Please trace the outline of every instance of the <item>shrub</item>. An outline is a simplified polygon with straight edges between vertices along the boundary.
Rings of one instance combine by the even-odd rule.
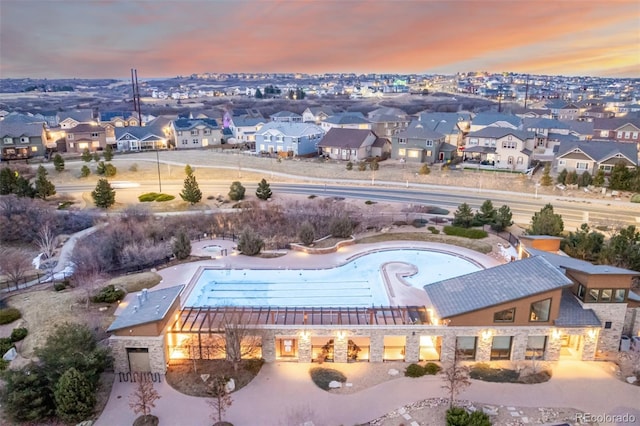
[[[441,371],[441,367],[433,362],[428,362],[424,367],[425,374],[430,375],[435,375]]]
[[[358,165],[358,170],[361,171],[365,171],[367,167],[367,164],[364,162],[359,162]]]
[[[63,282],[58,282],[54,283],[54,287],[53,285],[55,291],[61,291],[67,288],[67,283]]]
[[[22,340],[28,335],[28,331],[27,329],[23,327],[19,327],[12,330],[12,332],[10,338],[12,342],[17,342]]]
[[[478,363],[471,368],[469,376],[473,379],[481,380],[489,382],[514,383],[518,381],[519,377],[519,373],[514,370],[498,368],[491,368],[487,363]]]
[[[133,172],[137,172],[138,170],[138,165],[135,163],[134,163],[129,167],[129,171]]]
[[[160,194],[156,197],[155,201],[158,202],[163,202],[170,201],[175,199],[175,196],[167,194]]]
[[[377,203],[374,201],[368,200],[366,201],[365,202],[366,205],[372,205]]]
[[[469,420],[469,414],[464,408],[460,407],[452,407],[446,411],[446,426],[468,426]]]
[[[428,223],[426,220],[422,219],[415,219],[412,221],[412,225],[416,228],[420,228],[424,227]]]
[[[425,370],[422,366],[418,364],[412,363],[405,369],[405,373],[404,373],[406,377],[421,377],[425,375]]]
[[[230,187],[230,191],[228,194],[229,198],[233,201],[239,201],[243,199],[244,199],[245,193],[245,187],[238,181],[234,181]]]
[[[346,169],[350,171],[351,170],[353,169],[353,164],[350,160],[346,165]]]
[[[347,379],[345,375],[341,372],[337,370],[328,368],[316,367],[309,370],[310,375],[314,383],[319,387],[324,390],[329,390],[329,383],[333,381],[344,383]]]
[[[240,252],[248,256],[254,256],[260,253],[260,252],[264,246],[264,242],[257,233],[250,229],[245,229],[240,236],[238,241],[237,248]]]
[[[313,199],[317,197],[317,195],[311,194],[313,195],[309,195],[308,198],[309,199]]]
[[[257,375],[261,369],[265,362],[265,360],[261,358],[259,359],[255,358],[253,359],[249,359],[244,361],[244,363],[243,368],[247,371],[254,375]]]
[[[146,193],[139,196],[138,198],[140,202],[151,202],[156,200],[161,194],[160,194],[153,192],[149,192],[151,193]]]
[[[488,234],[484,230],[468,228],[464,228],[452,226],[444,226],[444,233],[447,235],[458,236],[467,238],[472,239],[479,239],[486,238]]]
[[[87,177],[90,175],[91,171],[89,167],[85,165],[83,165],[81,169],[81,177]]]
[[[312,244],[315,239],[315,231],[313,225],[308,221],[304,221],[300,226],[298,233],[298,238],[302,244],[309,246],[308,245]]]
[[[114,285],[107,285],[101,289],[99,293],[90,300],[95,303],[113,303],[124,298],[125,292],[120,289],[116,289]]]
[[[5,360],[1,358],[0,359],[0,371],[4,371],[9,366],[10,362]]]
[[[5,337],[7,338],[0,338],[0,358],[9,350],[13,347],[14,347],[14,342],[10,339],[12,338]]]
[[[339,238],[346,238],[350,237],[353,231],[354,225],[350,218],[346,217],[337,217],[332,219],[329,225],[329,231],[331,236]]]
[[[481,411],[475,411],[469,415],[469,420],[468,425],[471,426],[492,426],[491,420],[487,414]]]
[[[427,164],[423,164],[420,169],[419,172],[420,175],[429,175],[431,171],[428,165]]]
[[[0,309],[0,325],[4,324],[8,324],[20,318],[21,318],[21,314],[19,310],[15,308],[3,308],[5,309]]]
[[[640,203],[640,194],[635,194],[631,197],[630,202],[635,203]]]

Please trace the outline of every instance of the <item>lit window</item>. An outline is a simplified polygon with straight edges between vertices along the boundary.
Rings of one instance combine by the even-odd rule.
[[[510,359],[512,340],[512,336],[494,336],[492,343],[490,360],[506,360]]]
[[[460,359],[475,360],[476,350],[477,337],[457,337],[456,345],[456,349],[460,358]]]
[[[619,303],[624,302],[625,300],[625,289],[616,289],[614,293],[614,302]]]
[[[611,302],[613,290],[611,289],[602,289],[600,295],[600,302]]]
[[[398,151],[398,155],[403,157],[406,156],[406,149],[402,148],[404,149],[399,149]]]
[[[547,336],[529,336],[527,341],[527,345],[525,355],[525,359],[530,360],[538,360],[543,359],[547,341]]]
[[[514,321],[515,313],[515,308],[505,310],[494,313],[494,322],[512,322]]]
[[[588,303],[593,303],[598,301],[599,291],[598,289],[590,289],[588,293],[587,297],[588,298],[584,301]]]
[[[585,292],[585,288],[581,283],[578,287],[577,294],[577,296],[580,300],[584,300]]]
[[[549,298],[544,300],[538,301],[531,304],[530,315],[530,322],[545,322],[549,321],[550,310],[551,304],[551,298]]]

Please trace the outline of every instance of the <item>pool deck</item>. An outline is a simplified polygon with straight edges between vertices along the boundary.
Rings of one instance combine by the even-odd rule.
[[[332,268],[346,263],[364,254],[381,250],[398,249],[414,249],[438,251],[460,257],[487,268],[503,264],[494,258],[466,248],[439,243],[404,241],[353,245],[341,248],[336,253],[322,254],[308,254],[296,251],[283,250],[284,255],[272,258],[262,258],[242,255],[235,250],[236,244],[233,240],[215,240],[192,242],[192,255],[211,257],[211,259],[197,261],[159,270],[157,273],[162,276],[162,281],[153,289],[159,289],[182,284],[189,285],[180,299],[185,302],[202,268],[231,269],[305,269]],[[411,287],[402,281],[402,275],[411,271],[411,265],[394,262],[381,266],[387,285],[386,291],[390,296],[390,305],[413,305],[427,302],[425,293],[415,287]],[[218,246],[227,250],[228,256],[221,256],[204,248],[212,245]]]

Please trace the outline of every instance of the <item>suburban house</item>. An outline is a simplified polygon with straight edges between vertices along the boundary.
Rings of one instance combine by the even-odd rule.
[[[552,119],[565,120],[575,120],[579,118],[581,114],[581,109],[579,105],[571,102],[569,104],[565,101],[559,99],[555,99],[546,103],[545,107],[550,111]]]
[[[233,139],[229,139],[227,143],[256,143],[256,134],[260,129],[268,121],[261,117],[240,116],[231,118],[229,125],[233,135]]]
[[[531,132],[527,132],[503,127],[487,127],[482,129],[468,134],[465,139],[465,144],[463,152],[463,156],[466,161],[471,160],[490,165],[498,169],[509,169],[513,171],[519,171],[523,172],[529,169],[535,143],[535,134]]]
[[[289,156],[304,156],[317,154],[320,141],[323,139],[324,132],[318,125],[307,123],[269,122],[261,127],[255,134],[255,153],[285,153]]]
[[[445,162],[452,159],[458,147],[445,143],[446,138],[444,134],[431,130],[415,119],[408,128],[392,137],[392,147],[391,158],[411,162],[432,164],[436,162]]]
[[[27,159],[33,157],[45,155],[47,137],[45,127],[43,123],[26,123],[14,122],[2,120],[0,123],[0,158],[2,161],[18,159]]]
[[[619,142],[632,143],[640,143],[640,120],[636,120],[625,118],[611,118],[607,119],[593,119],[593,138],[614,140]]]
[[[105,128],[95,123],[91,124],[81,123],[83,124],[78,124],[71,128],[66,129],[65,134],[64,144],[58,144],[58,152],[72,152],[81,153],[86,149],[92,152],[103,150],[107,146],[106,132]]]
[[[303,122],[310,122],[318,124],[325,120],[329,117],[335,114],[334,110],[330,107],[310,107],[306,108],[302,115]]]
[[[48,127],[55,127],[59,126],[59,112],[54,110],[55,111],[37,111],[30,114],[35,118],[45,121]]]
[[[367,118],[371,125],[371,129],[376,135],[387,138],[390,138],[397,133],[406,129],[411,121],[409,116],[402,110],[398,108],[387,107],[383,107],[372,111],[367,114]]]
[[[62,129],[69,129],[74,127],[80,124],[96,124],[98,120],[93,110],[75,110],[73,111],[65,111],[59,113],[59,124]]]
[[[366,119],[362,113],[347,112],[345,113],[340,113],[329,117],[320,123],[321,127],[326,133],[332,128],[364,129],[371,130],[371,125],[370,121]]]
[[[156,126],[128,126],[126,127],[115,127],[115,139],[118,151],[139,151],[168,149],[167,139],[162,127]]]
[[[283,122],[300,123],[303,121],[301,115],[290,111],[282,111],[275,113],[270,116],[271,121],[276,122]]]
[[[638,164],[638,149],[636,144],[610,141],[592,141],[587,142],[579,141],[572,141],[564,142],[559,145],[555,160],[554,169],[559,172],[565,169],[568,171],[575,171],[580,174],[586,171],[593,175],[600,169],[606,172],[610,172],[616,164],[622,162],[629,168],[635,168]]]
[[[101,125],[106,126],[108,123],[114,127],[141,126],[140,120],[136,116],[134,112],[125,112],[121,111],[119,112],[103,112],[99,114],[99,121]]]
[[[469,129],[470,132],[475,132],[486,127],[499,127],[517,130],[522,130],[522,120],[517,116],[509,114],[495,113],[477,113],[472,119]]]
[[[221,130],[218,125],[217,121],[213,119],[177,119],[172,122],[172,130],[175,137],[175,145],[176,149],[184,149],[199,148],[221,144],[222,134]]]
[[[457,147],[462,146],[464,141],[464,137],[470,130],[470,126],[472,119],[471,114],[462,112],[456,113],[449,113],[427,112],[419,114],[417,119],[422,125],[431,130],[445,135],[445,142]]]
[[[378,138],[375,133],[370,130],[332,128],[326,134],[318,145],[320,150],[320,154],[336,160],[353,161],[360,161],[373,156],[373,145]]]

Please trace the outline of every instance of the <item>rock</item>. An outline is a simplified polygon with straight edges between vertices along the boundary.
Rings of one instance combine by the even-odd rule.
[[[484,407],[483,405],[482,411],[486,414],[490,416],[494,416],[498,415],[498,408],[493,406],[485,405]]]
[[[398,414],[402,415],[402,414],[406,413],[406,409],[403,407],[402,407],[398,409]]]
[[[389,368],[388,373],[391,376],[395,376],[399,374],[399,371],[396,369],[390,369]]]
[[[345,387],[351,387],[354,385],[351,383],[345,383]]]
[[[337,388],[341,388],[342,387],[342,383],[337,381],[331,381],[328,386],[329,388],[333,389]]]
[[[225,388],[226,393],[230,393],[234,391],[235,389],[235,382],[233,378],[232,378],[226,383]]]
[[[634,376],[631,376],[626,378],[626,381],[631,384],[635,383],[637,380],[638,379]]]
[[[105,306],[99,308],[100,313],[101,312],[103,312],[107,310],[109,308],[107,307],[103,307]]]
[[[14,360],[17,356],[16,348],[12,347],[3,355],[2,359],[5,361],[10,361]]]

